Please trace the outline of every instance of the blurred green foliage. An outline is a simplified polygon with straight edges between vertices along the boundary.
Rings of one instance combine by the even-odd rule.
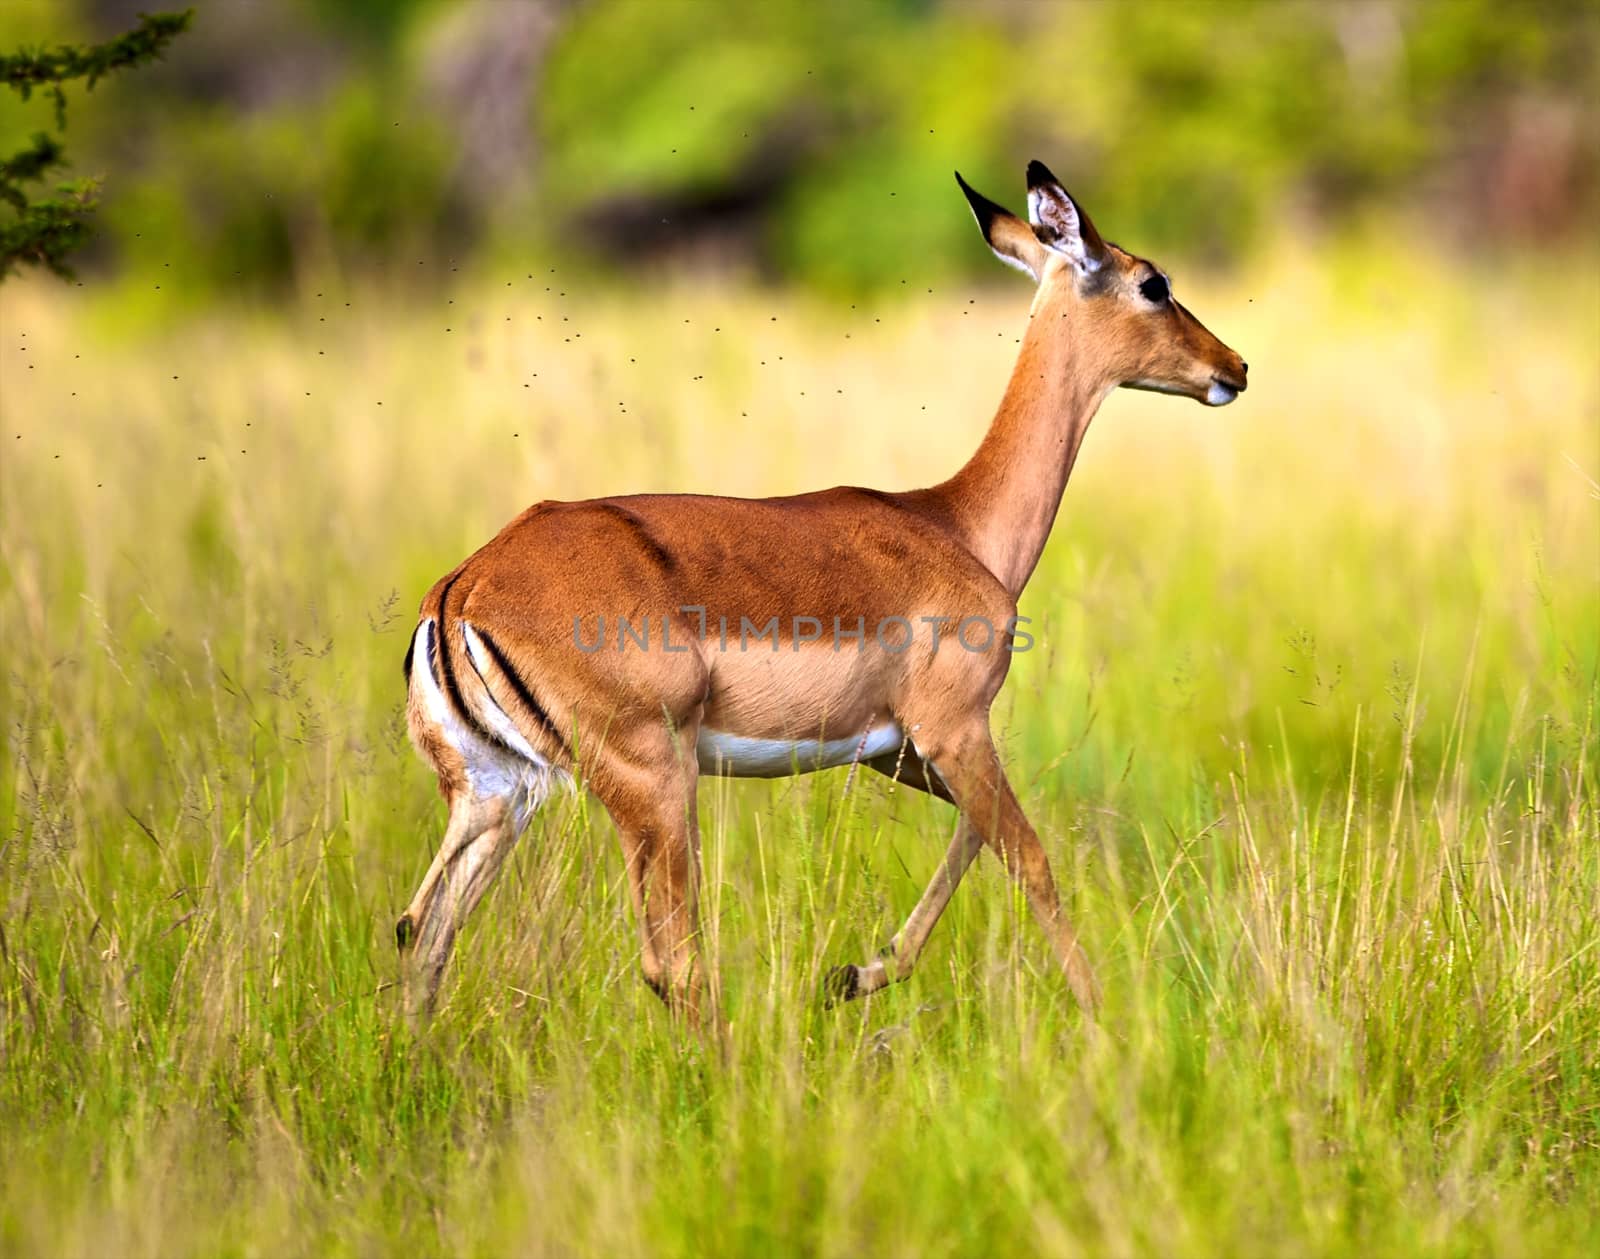
[[[143,181],[124,209],[121,220],[132,229],[122,246],[132,261],[150,271],[172,262],[184,282],[262,290],[301,271],[331,264],[380,266],[410,254],[439,229],[449,149],[441,132],[424,124],[396,129],[384,86],[357,78],[342,85],[313,106],[267,111],[241,118],[219,109],[179,116],[154,140],[150,167],[161,174]]]
[[[474,256],[582,251],[613,266],[684,255],[839,292],[918,283],[987,267],[949,176],[954,167],[999,201],[1020,204],[1022,166],[1036,155],[1055,168],[1110,236],[1140,250],[1227,264],[1279,230],[1336,227],[1373,211],[1420,210],[1460,242],[1562,240],[1581,230],[1596,208],[1597,21],[1592,6],[1459,0],[1376,0],[1347,4],[1236,0],[1229,3],[855,4],[826,0],[727,7],[673,0],[593,0],[589,3],[283,0],[274,5],[211,4],[169,64],[140,83],[95,94],[89,168],[139,178],[141,193],[117,209],[114,259],[179,266],[191,292],[273,288],[326,266],[395,268]],[[63,39],[108,22],[109,0],[62,11]],[[0,147],[28,121],[0,118]]]

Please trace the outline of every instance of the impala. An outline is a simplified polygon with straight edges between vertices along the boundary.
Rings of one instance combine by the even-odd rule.
[[[826,986],[836,1000],[869,994],[909,974],[958,882],[984,844],[1023,889],[1079,1003],[1091,1015],[1099,997],[1091,968],[1061,907],[1047,857],[1007,778],[990,733],[990,710],[1021,640],[1016,601],[1039,560],[1085,432],[1102,399],[1116,386],[1158,390],[1224,406],[1246,388],[1246,364],[1175,300],[1162,270],[1102,239],[1084,212],[1039,161],[1027,167],[1029,221],[1025,223],[956,178],[992,251],[1037,282],[1017,362],[987,434],[971,459],[943,484],[899,493],[850,486],[767,500],[657,494],[534,504],[427,593],[406,660],[409,729],[448,803],[448,829],[397,929],[408,1014],[414,1019],[430,1011],[457,932],[552,786],[577,774],[610,813],[621,841],[645,979],[673,1010],[698,1023],[705,997],[697,934],[697,780],[702,774],[771,777],[859,763],[955,804],[961,815],[952,844],[909,918],[875,959],[833,971]]]

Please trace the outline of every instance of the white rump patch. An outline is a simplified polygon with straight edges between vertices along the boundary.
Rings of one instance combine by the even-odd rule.
[[[702,773],[730,777],[781,777],[864,761],[900,748],[905,739],[899,726],[891,722],[850,737],[828,740],[792,740],[753,738],[702,728],[697,741],[697,760]]]
[[[427,716],[438,726],[447,742],[462,756],[472,792],[482,798],[507,798],[519,832],[557,784],[571,786],[570,775],[538,754],[492,697],[483,679],[494,665],[480,639],[467,622],[460,622],[475,673],[467,676],[456,675],[463,701],[474,706],[474,714],[506,747],[489,743],[462,722],[437,684],[427,650],[429,630],[433,626],[438,653],[447,649],[435,622],[423,620],[413,639],[412,687],[421,695]]]

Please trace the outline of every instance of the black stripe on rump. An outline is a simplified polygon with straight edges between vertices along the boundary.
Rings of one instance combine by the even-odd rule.
[[[482,642],[500,672],[506,679],[520,701],[533,717],[539,726],[564,754],[569,751],[560,729],[537,699],[490,634],[481,627],[474,626],[474,631]]]
[[[438,659],[436,635],[436,623],[434,618],[430,618],[425,622],[427,631],[425,641],[425,664],[436,687],[441,686],[438,665]]]
[[[448,631],[445,623],[447,599],[460,576],[459,572],[446,586],[440,597],[438,613],[442,649],[438,654],[442,675],[442,688],[451,704],[473,732],[490,745],[512,751],[502,739],[485,725],[472,708],[468,706],[458,684],[448,644]],[[463,650],[467,649],[463,634]]]
[[[416,639],[415,632],[408,639],[408,643],[403,662],[403,673],[408,689],[410,683]]]
[[[629,528],[644,551],[665,571],[670,572],[677,567],[677,563],[671,554],[652,533],[642,518],[635,513],[617,504],[607,503],[600,506]]]

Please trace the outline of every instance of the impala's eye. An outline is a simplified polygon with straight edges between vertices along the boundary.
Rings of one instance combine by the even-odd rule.
[[[1143,297],[1150,302],[1159,304],[1167,300],[1170,295],[1170,290],[1166,279],[1159,275],[1154,275],[1143,282],[1140,287],[1140,291]]]

